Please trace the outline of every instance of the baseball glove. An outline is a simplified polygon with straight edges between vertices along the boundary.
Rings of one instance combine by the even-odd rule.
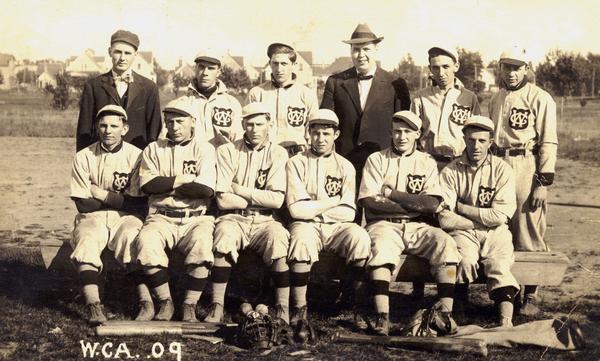
[[[269,349],[275,346],[291,344],[293,342],[292,331],[289,325],[283,320],[279,318],[274,319],[269,314],[262,314],[255,311],[250,311],[245,315],[238,329],[237,340],[238,346],[248,349]]]
[[[449,335],[454,334],[458,331],[458,327],[451,315],[451,311],[446,311],[444,307],[438,302],[429,309],[419,309],[411,319],[408,325],[401,331],[404,336],[433,337]]]

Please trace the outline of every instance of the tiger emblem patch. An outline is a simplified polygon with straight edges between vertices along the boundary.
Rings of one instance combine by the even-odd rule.
[[[466,121],[471,115],[471,107],[467,106],[463,106],[455,103],[456,104],[452,104],[452,110],[450,114],[449,120],[459,125],[463,125]]]
[[[232,113],[233,113],[232,109],[226,108],[214,107],[212,111],[212,121],[213,125],[223,127],[230,127],[232,123]]]
[[[326,176],[326,180],[325,187],[326,192],[329,197],[333,197],[339,195],[341,195],[342,187],[342,178],[338,178],[330,176]]]
[[[270,170],[270,168],[266,169],[259,169],[258,172],[255,182],[255,188],[261,190],[265,190],[268,174]]]
[[[296,107],[288,106],[287,111],[287,120],[290,125],[294,127],[298,127],[304,125],[305,121],[305,117],[306,109],[302,107]]]
[[[197,163],[195,160],[191,160],[189,161],[183,161],[183,174],[196,174],[197,172]]]
[[[425,175],[416,175],[408,174],[407,176],[407,180],[406,189],[409,194],[418,194],[423,190],[425,179]]]
[[[113,179],[112,186],[113,190],[119,193],[121,193],[126,189],[129,184],[129,173],[124,173],[116,172],[117,171],[113,172]]]
[[[518,130],[522,130],[527,128],[529,124],[529,117],[532,111],[528,109],[521,109],[513,107],[510,112],[509,121],[509,126],[513,129]]]
[[[486,208],[490,208],[495,194],[495,188],[491,187],[479,186],[479,188],[477,198],[477,207]]]

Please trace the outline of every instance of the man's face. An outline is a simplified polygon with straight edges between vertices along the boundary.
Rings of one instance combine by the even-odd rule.
[[[124,123],[120,116],[111,114],[108,114],[103,116],[98,122],[97,130],[99,138],[103,145],[108,149],[112,149],[116,146],[122,142],[123,136],[127,133],[128,129],[128,125]]]
[[[122,42],[115,42],[110,47],[108,51],[112,61],[113,69],[117,74],[121,74],[129,69],[132,65],[135,59],[137,52],[133,46],[129,44]]]
[[[266,140],[268,136],[269,126],[270,125],[266,115],[265,114],[261,114],[248,118],[244,119],[242,123],[244,128],[247,140],[254,146],[260,145]]]
[[[278,84],[284,84],[290,81],[292,77],[293,64],[289,58],[289,55],[284,53],[276,53],[272,55],[269,63],[271,68],[273,77]]]
[[[501,78],[506,85],[510,87],[514,87],[519,85],[524,79],[527,73],[528,69],[528,65],[517,65],[505,63],[500,63],[500,74]]]
[[[311,146],[314,152],[320,155],[332,153],[335,145],[335,141],[339,136],[340,132],[329,126],[318,124],[316,124],[311,126],[310,130]]]
[[[212,63],[204,61],[200,61],[196,63],[195,70],[195,76],[198,86],[202,89],[207,89],[212,87],[216,84],[218,76],[221,74],[221,69],[219,65]]]
[[[165,122],[167,129],[167,137],[176,143],[180,143],[187,140],[191,138],[192,134],[193,125],[194,119],[191,117],[173,113],[167,113]]]
[[[448,89],[454,86],[455,80],[455,74],[459,68],[459,64],[450,57],[446,55],[438,55],[429,59],[429,68],[432,74],[435,81],[441,89]]]
[[[474,164],[479,164],[484,160],[488,153],[488,150],[492,144],[491,132],[480,128],[471,127],[467,127],[464,131],[464,138],[466,146],[467,155],[470,162]]]
[[[413,151],[416,141],[420,135],[420,130],[415,130],[409,125],[406,122],[403,121],[399,122],[392,122],[392,136],[394,147],[401,153],[405,153]]]
[[[365,74],[376,66],[377,54],[378,49],[376,44],[372,43],[364,43],[360,44],[351,44],[351,56],[354,66],[361,74]]]

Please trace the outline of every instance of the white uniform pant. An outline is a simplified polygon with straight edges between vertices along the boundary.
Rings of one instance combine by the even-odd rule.
[[[480,262],[483,266],[483,271],[487,278],[487,288],[489,292],[502,287],[511,286],[517,289],[519,288],[518,282],[511,272],[511,267],[514,262],[514,257],[512,240],[512,236],[507,225],[502,225],[498,227],[490,229],[452,231],[450,234],[456,242],[461,257],[461,261],[457,270],[457,283],[473,283],[477,277]]]
[[[536,172],[536,166],[537,156],[530,155],[524,155],[504,157],[503,159],[509,163],[514,170],[517,181],[516,184],[516,192],[517,208],[515,213],[510,222],[510,229],[514,237],[514,248],[518,251],[540,251],[544,252],[549,250],[544,240],[547,225],[546,220],[546,206],[538,208],[534,210],[530,208],[530,196],[533,190],[534,180],[534,175]]]
[[[368,224],[367,230],[371,240],[371,256],[367,264],[368,267],[378,267],[392,265],[392,273],[399,265],[402,252],[427,259],[430,264],[430,273],[435,276],[440,269],[448,264],[459,264],[460,257],[455,243],[451,236],[441,229],[422,222],[394,223],[383,220]]]
[[[135,258],[135,240],[142,226],[142,221],[137,217],[126,213],[113,210],[100,210],[94,212],[78,214],[75,219],[71,242],[73,251],[70,257],[73,260],[80,263],[88,263],[100,269],[102,268],[101,254],[105,247],[114,252],[116,260],[123,266],[132,262]]]
[[[347,264],[357,261],[367,259],[370,253],[370,239],[365,229],[352,222],[331,224],[314,222],[294,221],[290,227],[290,245],[288,259],[291,263],[292,261],[313,263],[319,260],[319,252],[323,250],[331,252],[345,259]]]
[[[185,256],[184,265],[192,264],[197,265],[207,263],[211,265],[214,261],[212,250],[213,240],[214,216],[198,216],[178,218],[173,218],[158,214],[153,214],[148,216],[139,234],[137,245],[138,255],[137,259],[142,266],[157,267],[168,267],[169,260],[165,251],[165,247],[170,250],[177,249]]]
[[[289,247],[289,233],[280,222],[276,221],[271,217],[262,215],[254,216],[226,215],[218,218],[215,226],[213,251],[230,256],[235,264],[239,256],[239,251],[249,248],[261,255],[264,262],[269,267],[274,260],[287,256]]]

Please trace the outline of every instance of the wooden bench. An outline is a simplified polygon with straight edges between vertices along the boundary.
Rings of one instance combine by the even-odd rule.
[[[569,259],[565,254],[558,252],[515,252],[515,262],[512,268],[512,272],[520,284],[531,285],[537,285],[556,286],[561,284],[569,263]],[[47,269],[65,272],[74,272],[75,268],[69,258],[72,249],[69,243],[56,240],[43,240],[40,244],[40,249],[44,265]],[[434,282],[429,272],[429,265],[426,260],[413,256],[401,255],[401,266],[397,268],[396,282]],[[342,274],[344,265],[341,259],[332,254],[322,253],[319,261],[312,267],[311,279],[320,279],[328,277],[338,277]],[[119,269],[119,265],[114,259],[110,251],[105,250],[102,256],[104,266],[107,271]],[[244,259],[240,258],[240,263],[252,270],[256,270],[257,263],[260,268],[260,260],[255,256]],[[170,263],[177,269],[183,269],[183,258],[178,252],[173,252]],[[484,282],[486,278],[481,275],[477,281]]]

